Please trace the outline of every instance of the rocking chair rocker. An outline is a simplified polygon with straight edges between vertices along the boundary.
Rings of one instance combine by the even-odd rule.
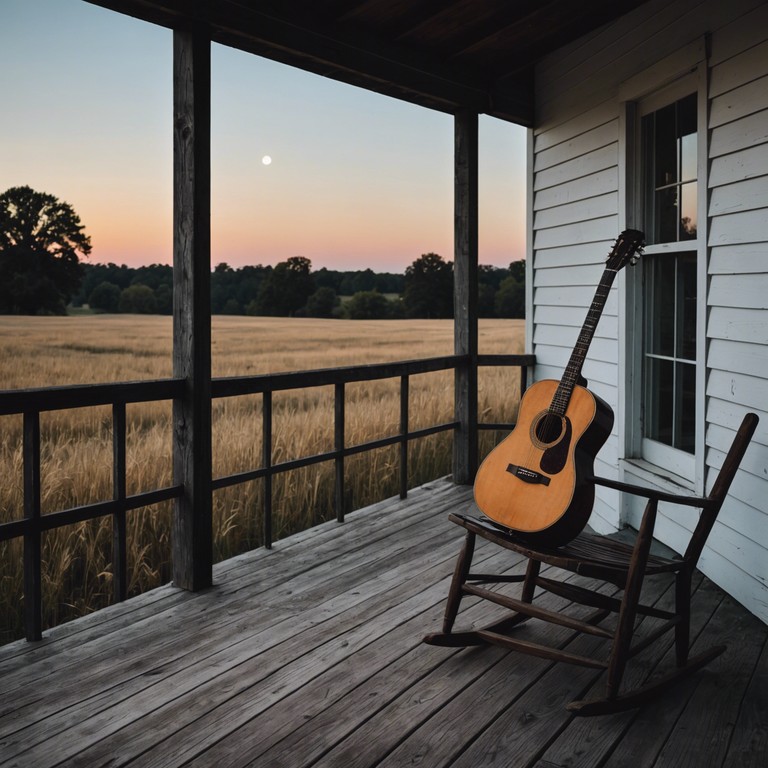
[[[452,513],[449,519],[467,530],[463,548],[459,554],[446,606],[442,632],[426,635],[424,642],[438,646],[459,647],[492,644],[536,656],[608,671],[604,698],[572,701],[566,707],[577,715],[598,715],[639,707],[684,677],[702,668],[726,649],[721,644],[689,658],[691,585],[696,565],[759,420],[751,412],[745,416],[708,497],[681,496],[596,477],[591,482],[648,499],[634,547],[612,537],[582,533],[565,546],[546,548],[531,544],[486,518]],[[593,658],[515,637],[515,628],[532,617],[612,641],[607,658]],[[663,557],[650,552],[659,502],[701,509],[699,519],[683,556]],[[662,678],[630,691],[621,691],[622,680],[628,660],[674,628],[676,669]],[[470,571],[477,536],[529,558],[525,575],[481,574]],[[513,611],[483,629],[453,633],[453,626],[464,595],[476,596]],[[645,576],[662,573],[675,574],[675,610],[667,611],[639,602]],[[539,575],[543,563],[618,587],[623,593],[619,599],[601,592]],[[586,619],[534,605],[536,587],[597,611]],[[522,592],[518,599],[484,588],[484,583],[522,582]],[[661,625],[633,645],[637,616],[661,620]],[[614,628],[601,626],[600,622],[613,613],[619,614]]]

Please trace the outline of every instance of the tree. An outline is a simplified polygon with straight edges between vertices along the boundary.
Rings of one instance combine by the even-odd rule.
[[[91,308],[100,310],[109,313],[115,313],[118,311],[121,294],[120,287],[107,281],[103,281],[95,287],[88,298],[88,303]]]
[[[445,262],[442,257],[434,253],[424,254],[406,269],[403,299],[406,317],[415,318],[453,318],[453,262]]]
[[[91,250],[90,237],[84,233],[84,227],[71,205],[60,201],[54,196],[36,191],[27,186],[9,188],[0,197],[0,313],[13,314],[65,314],[66,305],[79,288],[83,273],[80,257],[87,257]]]
[[[354,294],[344,307],[345,313],[349,319],[385,319],[391,317],[390,302],[386,297],[374,289],[373,291],[359,291]]]
[[[156,311],[156,302],[153,290],[147,286],[139,284],[134,284],[125,289],[120,296],[119,309],[120,313],[149,314],[154,314]]]
[[[517,282],[524,285],[526,280],[526,261],[522,259],[510,263],[509,268],[509,275],[517,280]]]
[[[258,314],[272,316],[292,316],[305,307],[310,296],[314,293],[315,287],[314,279],[311,273],[311,261],[303,257],[291,257],[287,261],[278,263],[261,286],[257,300]]]
[[[306,305],[306,312],[308,317],[325,318],[329,318],[333,316],[335,310],[340,302],[334,289],[328,286],[324,286],[317,289],[309,298]]]
[[[495,302],[495,308],[497,317],[502,318],[521,318],[525,317],[525,284],[517,281],[515,277],[511,276],[503,280],[496,295]]]
[[[156,310],[158,314],[169,315],[173,314],[173,288],[164,283],[161,283],[154,292],[156,304]]]

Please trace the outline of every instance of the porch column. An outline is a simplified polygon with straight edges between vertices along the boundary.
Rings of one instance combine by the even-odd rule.
[[[173,463],[174,483],[183,485],[183,494],[175,503],[172,533],[173,583],[188,590],[202,589],[212,584],[212,475],[211,462],[210,223],[210,39],[202,33],[176,30],[173,37],[174,139],[174,231],[173,376],[185,380],[184,395],[173,403]]]
[[[470,356],[468,365],[457,368],[455,382],[455,419],[460,423],[454,441],[453,462],[454,483],[471,484],[474,480],[478,462],[477,371],[478,335],[477,326],[478,281],[478,113],[467,111],[455,115],[455,186],[454,211],[454,354]]]

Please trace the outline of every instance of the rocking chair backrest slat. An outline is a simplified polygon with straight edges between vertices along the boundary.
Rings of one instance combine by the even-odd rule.
[[[727,494],[759,421],[758,415],[747,412],[739,428],[708,497],[716,503],[701,512],[699,521],[689,542],[684,559],[695,566],[699,558],[725,499]]]

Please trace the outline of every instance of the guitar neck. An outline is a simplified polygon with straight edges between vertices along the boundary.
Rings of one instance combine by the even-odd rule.
[[[596,290],[594,298],[590,307],[567,366],[551,403],[550,411],[561,416],[565,414],[574,388],[580,378],[582,367],[609,294],[613,281],[618,270],[606,268]]]

